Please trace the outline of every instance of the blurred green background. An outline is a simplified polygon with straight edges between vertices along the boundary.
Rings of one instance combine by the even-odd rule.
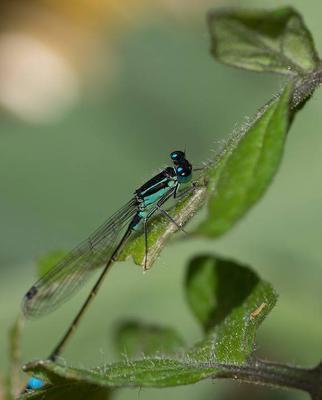
[[[35,262],[39,256],[53,249],[69,249],[85,237],[131,196],[135,188],[169,162],[169,151],[186,147],[189,158],[196,167],[209,158],[227,136],[276,93],[283,83],[283,79],[273,75],[261,75],[226,67],[215,62],[210,56],[205,14],[210,7],[233,6],[270,8],[290,4],[300,11],[313,35],[318,51],[322,54],[321,25],[322,2],[318,1],[199,1],[161,0],[152,5],[138,0],[119,9],[113,1],[83,2],[79,8],[73,1],[65,8],[63,2],[30,2],[30,7],[18,1],[4,1],[0,7],[5,22],[0,31],[0,173],[1,190],[0,203],[0,370],[7,369],[7,334],[19,311],[22,296],[36,278]],[[279,303],[259,331],[257,351],[266,358],[310,367],[319,363],[322,353],[322,234],[322,188],[320,176],[322,161],[322,93],[318,91],[297,118],[290,132],[281,169],[264,199],[229,234],[216,241],[196,240],[171,243],[149,273],[144,274],[131,262],[116,264],[95,302],[61,359],[70,365],[85,367],[97,366],[118,359],[113,334],[121,321],[132,319],[175,327],[190,345],[202,335],[184,300],[183,281],[186,263],[195,253],[212,252],[251,265],[263,278],[271,282],[279,294]],[[251,387],[230,382],[203,382],[196,385],[164,390],[127,389],[116,392],[115,399],[163,399],[166,395],[181,399],[305,399],[305,394]],[[23,362],[46,357],[70,321],[93,282],[89,282],[79,295],[52,315],[28,323],[24,332],[22,347]]]

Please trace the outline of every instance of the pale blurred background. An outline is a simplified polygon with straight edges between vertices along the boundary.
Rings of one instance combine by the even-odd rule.
[[[7,367],[7,332],[18,313],[22,296],[35,279],[35,259],[52,249],[69,249],[81,240],[128,199],[136,188],[168,162],[168,152],[186,147],[189,158],[196,165],[209,158],[221,143],[246,116],[250,116],[282,86],[283,79],[273,75],[261,75],[220,65],[211,58],[205,16],[208,8],[221,6],[272,7],[291,4],[301,12],[315,39],[318,52],[322,53],[321,25],[322,3],[317,0],[307,2],[274,0],[261,1],[157,0],[152,3],[144,0],[119,1],[113,0],[33,1],[3,0],[0,5],[0,174],[0,269],[0,367],[3,372]],[[64,354],[62,361],[78,367],[91,367],[118,359],[114,340],[115,330],[122,320],[133,319],[176,327],[189,345],[200,337],[201,331],[186,305],[182,286],[186,262],[196,253],[213,252],[251,265],[264,278],[271,282],[280,295],[278,305],[259,331],[257,351],[268,358],[311,367],[320,361],[322,354],[322,188],[321,179],[322,155],[322,93],[318,91],[295,121],[290,133],[282,167],[267,195],[235,229],[218,241],[203,240],[174,243],[165,250],[152,270],[144,275],[130,262],[116,265],[91,309]],[[304,394],[260,388],[218,381],[164,390],[120,390],[114,399],[197,399],[306,399]],[[70,321],[91,283],[78,296],[51,316],[27,324],[23,341],[23,361],[46,357]]]

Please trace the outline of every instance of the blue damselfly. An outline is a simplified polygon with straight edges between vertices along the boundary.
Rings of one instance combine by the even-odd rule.
[[[55,309],[75,293],[91,274],[100,266],[104,267],[98,279],[84,303],[62,338],[49,356],[50,360],[55,361],[60,354],[67,341],[77,326],[89,305],[98,291],[108,270],[116,260],[124,245],[133,232],[143,229],[145,241],[145,269],[148,256],[148,240],[147,225],[149,220],[156,212],[160,212],[180,229],[183,230],[162,206],[169,198],[176,198],[181,184],[189,182],[192,176],[192,166],[185,157],[185,153],[181,151],[175,151],[170,154],[173,166],[164,169],[136,190],[132,199],[114,214],[87,239],[69,253],[31,287],[23,298],[23,312],[26,317],[36,317],[46,314]]]

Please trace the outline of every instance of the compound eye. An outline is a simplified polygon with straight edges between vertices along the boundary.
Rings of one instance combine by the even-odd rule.
[[[181,159],[184,159],[185,155],[184,152],[180,151],[175,151],[171,153],[170,156],[173,161],[177,161]]]

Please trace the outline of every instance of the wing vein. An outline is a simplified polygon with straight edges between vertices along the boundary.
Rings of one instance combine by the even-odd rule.
[[[136,198],[134,197],[114,214],[85,240],[78,245],[61,260],[47,273],[38,280],[31,288],[24,297],[22,306],[24,315],[28,317],[37,317],[52,311],[69,298],[79,289],[97,268],[107,262],[115,247],[117,240],[123,231],[125,227],[135,215],[138,210]]]

